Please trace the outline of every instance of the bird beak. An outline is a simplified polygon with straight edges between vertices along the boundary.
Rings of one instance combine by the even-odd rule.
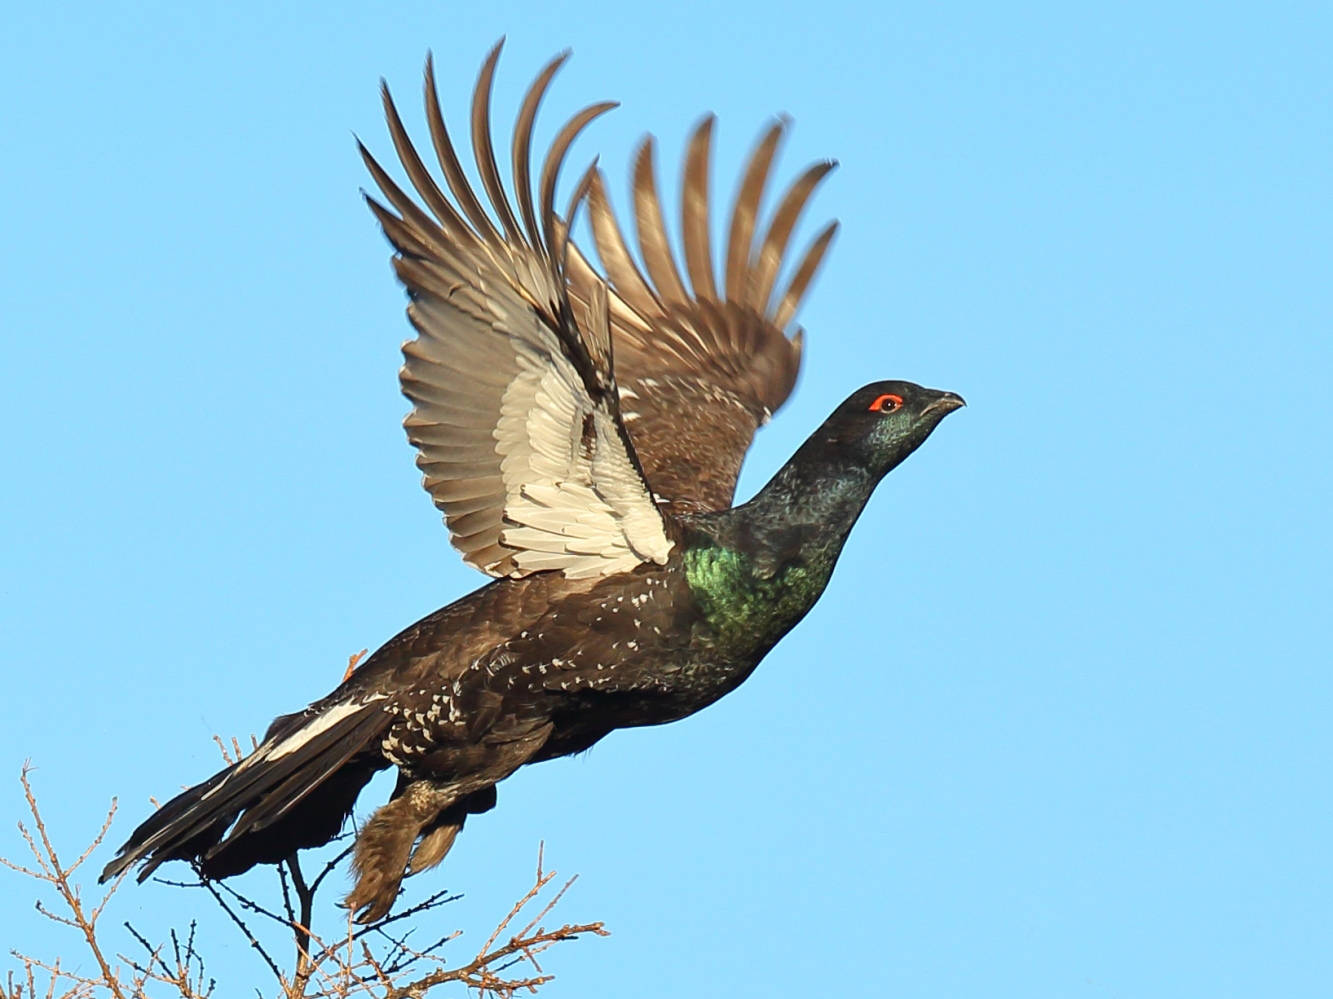
[[[930,413],[937,412],[942,416],[967,405],[962,397],[952,392],[945,392],[925,407],[923,415]]]

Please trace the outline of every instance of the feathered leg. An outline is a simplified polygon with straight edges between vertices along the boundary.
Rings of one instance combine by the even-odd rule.
[[[488,745],[468,747],[464,752],[474,765],[479,751],[485,756],[481,767],[469,775],[448,781],[425,779],[401,780],[393,800],[376,811],[358,833],[352,865],[357,882],[342,904],[353,911],[358,922],[369,923],[383,917],[392,906],[409,866],[413,874],[439,863],[451,847],[469,812],[483,812],[494,805],[494,785],[536,755],[553,727],[548,722],[520,737]],[[415,855],[413,845],[422,839]]]
[[[397,895],[414,843],[423,830],[452,805],[458,796],[457,785],[438,786],[429,781],[420,780],[409,783],[404,792],[376,811],[358,834],[352,864],[357,883],[342,904],[356,913],[356,920],[364,924],[386,915]]]
[[[492,786],[471,795],[442,812],[422,834],[412,854],[408,867],[408,875],[418,874],[439,864],[450,850],[468,815],[484,813],[496,806],[496,788]]]

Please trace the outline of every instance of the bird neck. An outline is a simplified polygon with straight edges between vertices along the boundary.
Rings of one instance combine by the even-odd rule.
[[[831,547],[834,560],[882,475],[876,474],[848,456],[820,454],[808,441],[750,501],[726,512],[737,527],[744,525],[776,555],[796,557],[811,554],[810,546],[817,550]],[[801,550],[785,551],[796,546]]]
[[[879,478],[865,468],[802,448],[752,500],[734,509],[690,517],[684,555],[687,578],[706,621],[714,627],[719,643],[735,656],[760,658],[810,610],[825,588],[844,543]]]

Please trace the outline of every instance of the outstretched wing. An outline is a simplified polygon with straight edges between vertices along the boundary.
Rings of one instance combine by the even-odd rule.
[[[694,131],[685,158],[681,220],[686,282],[670,248],[654,174],[652,136],[642,142],[633,167],[633,195],[638,249],[648,274],[636,264],[607,199],[600,173],[593,177],[589,202],[595,248],[611,284],[610,313],[622,414],[648,481],[661,502],[674,514],[729,508],[740,468],[754,433],[789,396],[800,365],[802,334],[792,321],[836,231],[836,222],[823,227],[779,290],[792,234],[810,195],[836,164],[826,161],[812,165],[785,191],[761,238],[755,241],[760,204],[785,122],[777,121],[764,133],[748,162],[730,218],[722,288],[717,287],[710,233],[709,164],[714,117],[706,117]],[[589,311],[604,281],[584,258],[571,250],[569,266],[572,299]]]
[[[575,115],[558,134],[539,172],[539,200],[534,204],[530,163],[532,126],[542,97],[566,55],[549,62],[526,95],[513,134],[513,178],[518,214],[503,188],[490,136],[490,94],[500,44],[483,64],[474,95],[470,130],[478,171],[498,227],[467,181],[444,124],[430,60],[426,66],[425,99],[433,146],[453,201],[446,197],[412,146],[386,87],[382,94],[393,143],[424,210],[392,180],[363,146],[361,154],[390,208],[366,198],[395,250],[394,266],[411,299],[407,312],[418,336],[405,343],[401,385],[414,407],[404,423],[429,491],[467,562],[494,576],[523,574],[559,569],[572,578],[610,574],[650,560],[664,564],[672,544],[622,423],[610,356],[607,292],[589,283],[579,328],[569,303],[565,273],[566,238],[553,204],[560,163],[579,131],[613,104],[594,104]],[[571,203],[567,218],[587,192],[590,170]]]

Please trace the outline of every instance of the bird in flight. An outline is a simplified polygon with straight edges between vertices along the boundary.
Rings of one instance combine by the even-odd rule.
[[[632,173],[637,263],[594,164],[583,174],[563,215],[554,203],[559,172],[574,137],[613,103],[593,104],[568,119],[533,177],[532,134],[537,110],[565,55],[548,62],[525,95],[512,136],[512,197],[505,191],[490,132],[491,91],[500,45],[482,65],[471,106],[471,142],[482,192],[469,183],[442,114],[431,62],[425,72],[426,114],[442,187],[410,140],[386,87],[382,96],[394,148],[414,194],[399,186],[363,146],[360,151],[381,196],[366,198],[391,245],[415,337],[404,345],[401,387],[413,406],[404,423],[427,489],[465,560],[495,579],[392,637],[327,696],[273,722],[255,752],[166,803],[142,824],[102,873],[103,881],[141,862],[140,881],[166,860],[185,859],[208,878],[222,878],[327,842],[340,831],[364,785],[381,769],[397,767],[397,788],[358,830],[353,857],[355,884],[344,903],[364,922],[387,915],[405,877],[440,863],[469,816],[494,807],[497,784],[521,766],[583,751],[615,729],[672,722],[697,712],[741,684],[822,594],[848,534],[878,482],[923,442],[962,398],[904,381],[878,381],[852,392],[752,500],[732,507],[737,475],[754,433],[789,396],[799,369],[802,335],[792,321],[836,231],[829,223],[797,259],[788,248],[802,209],[833,163],[819,162],[796,177],[762,227],[759,208],[785,124],[777,122],[762,135],[743,172],[718,264],[714,258],[709,171],[713,118],[704,119],[687,142],[680,212],[683,269],[670,244],[654,173],[652,137],[639,146]],[[586,206],[597,265],[570,239],[572,220]]]

